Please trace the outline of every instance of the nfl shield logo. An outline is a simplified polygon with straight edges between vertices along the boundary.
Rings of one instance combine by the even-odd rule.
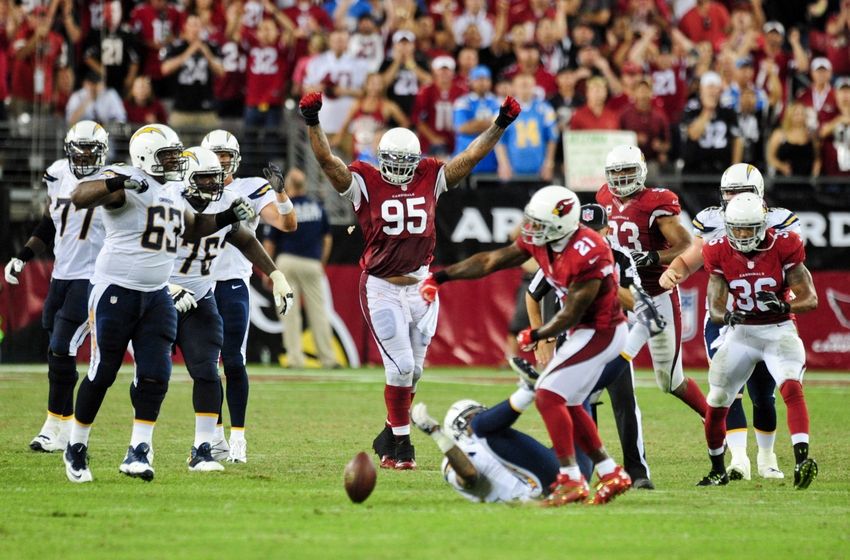
[[[581,221],[584,222],[588,222],[593,220],[593,210],[590,208],[586,208],[582,210]]]

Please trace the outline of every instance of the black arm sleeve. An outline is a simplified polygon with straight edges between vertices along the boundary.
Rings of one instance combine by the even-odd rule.
[[[552,290],[551,286],[546,280],[542,269],[538,269],[531,281],[530,281],[527,293],[536,301],[539,302]]]
[[[56,232],[55,225],[51,217],[47,214],[43,214],[42,219],[38,225],[32,233],[32,237],[35,237],[39,239],[48,247],[52,246]]]

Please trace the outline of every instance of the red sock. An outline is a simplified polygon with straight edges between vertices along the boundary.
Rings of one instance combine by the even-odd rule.
[[[568,406],[569,413],[573,421],[575,437],[576,442],[583,452],[588,455],[602,448],[602,443],[598,433],[598,429],[592,418],[583,407],[579,406]]]
[[[543,389],[539,389],[536,394],[535,402],[548,431],[555,450],[556,456],[560,458],[571,456],[575,454],[574,446],[573,423],[564,398],[553,392]]]
[[[787,422],[789,427],[789,431],[792,436],[796,434],[809,434],[809,418],[801,384],[799,381],[786,381],[780,386],[780,391],[787,408]]]
[[[704,426],[706,441],[710,450],[722,449],[724,445],[724,441],[726,436],[726,419],[729,409],[728,407],[717,408],[713,407],[708,407]]]
[[[693,378],[687,378],[684,395],[678,397],[703,418],[706,417],[708,407],[706,401],[705,397],[699,386]]]
[[[385,385],[384,397],[388,415],[388,422],[391,427],[400,427],[409,425],[410,421],[409,414],[411,402],[411,387],[402,387]]]

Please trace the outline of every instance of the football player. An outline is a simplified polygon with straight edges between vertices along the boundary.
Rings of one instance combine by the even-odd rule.
[[[535,259],[562,301],[562,309],[542,327],[524,329],[516,338],[525,351],[533,350],[538,341],[569,331],[569,337],[558,348],[536,383],[536,405],[545,423],[561,466],[559,474],[551,486],[550,503],[557,505],[586,500],[590,489],[576,462],[574,439],[594,462],[599,476],[596,493],[590,501],[596,504],[606,503],[631,488],[630,476],[605,451],[593,420],[582,405],[599,379],[606,364],[619,354],[627,337],[625,317],[618,299],[612,252],[604,238],[591,229],[579,223],[580,203],[576,195],[564,187],[552,185],[535,192],[525,209],[521,235],[514,243],[501,249],[476,254],[428,277],[420,288],[423,298],[430,300],[436,297],[439,285],[450,280],[480,278],[498,270],[519,266],[530,257]]]
[[[181,237],[193,241],[254,215],[250,205],[242,199],[235,200],[230,208],[216,214],[197,214],[185,208],[181,193],[186,161],[182,155],[183,147],[176,133],[167,126],[156,124],[141,127],[131,136],[129,148],[132,166],[114,165],[105,167],[97,174],[79,183],[71,195],[71,202],[79,209],[103,207],[102,217],[106,234],[104,245],[97,257],[89,291],[88,306],[92,351],[88,374],[79,387],[69,443],[63,456],[69,481],[80,483],[93,481],[88,464],[88,444],[91,428],[108,389],[114,382],[129,343],[134,344],[135,374],[130,390],[134,419],[130,446],[119,470],[126,475],[148,481],[154,478],[152,442],[153,429],[166,393],[171,371],[171,345],[175,342],[177,323],[176,310],[167,286]]]
[[[705,420],[705,431],[712,469],[697,485],[704,486],[725,485],[729,480],[724,464],[727,413],[740,388],[747,380],[758,362],[763,361],[777,384],[787,408],[787,419],[795,457],[794,488],[806,489],[819,473],[816,462],[809,456],[809,419],[801,383],[805,367],[805,349],[794,324],[794,314],[817,309],[818,300],[810,272],[806,269],[804,243],[798,235],[788,232],[779,232],[767,226],[767,212],[760,196],[752,193],[743,193],[731,198],[724,213],[726,235],[707,242],[702,249],[704,265],[710,274],[708,286],[709,313],[712,322],[730,327],[711,362],[709,372],[708,411]],[[732,298],[731,310],[727,305],[730,294]],[[794,299],[788,300],[789,292],[793,292]]]
[[[427,302],[420,296],[417,288],[427,276],[435,245],[436,235],[434,222],[437,201],[446,190],[459,184],[479,161],[489,153],[520,112],[520,105],[511,96],[505,99],[493,124],[476,138],[468,147],[445,164],[433,158],[422,158],[419,140],[410,130],[399,128],[390,129],[381,137],[378,147],[379,169],[360,161],[347,165],[332,153],[327,139],[318,122],[323,95],[314,91],[300,100],[300,111],[305,120],[312,149],[321,167],[335,189],[352,203],[365,237],[365,248],[360,261],[363,271],[360,282],[361,308],[382,356],[386,373],[385,400],[387,415],[384,428],[373,442],[373,448],[381,460],[381,468],[415,469],[415,451],[410,441],[410,424],[409,411],[417,383],[421,376],[426,352],[436,328],[438,301]]]
[[[707,208],[699,212],[693,220],[694,238],[691,246],[671,263],[658,282],[663,288],[670,289],[682,282],[703,265],[702,248],[704,244],[713,239],[721,237],[725,232],[723,210],[730,199],[737,194],[750,192],[764,198],[764,183],[762,175],[754,166],[744,163],[731,165],[722,175],[720,187],[721,205]],[[753,422],[758,447],[757,464],[758,474],[764,478],[781,480],[785,475],[779,468],[774,448],[777,424],[775,402],[775,382],[763,362],[759,362],[746,385],[753,407]],[[727,420],[727,442],[731,455],[728,473],[730,480],[751,479],[751,466],[747,451],[747,421],[742,402],[742,390],[731,406]],[[783,208],[767,208],[767,225],[778,232],[801,233],[800,223],[795,213]],[[713,358],[726,330],[725,326],[712,323],[707,312],[704,330],[705,347],[709,359]]]
[[[226,398],[231,422],[230,441],[225,440],[221,414],[219,417],[213,444],[213,454],[216,459],[237,463],[247,463],[247,444],[244,433],[249,392],[249,382],[246,367],[246,348],[250,319],[250,299],[249,282],[252,272],[251,262],[235,247],[227,243],[213,265],[212,276],[216,282],[215,297],[223,322],[224,335],[221,355],[226,381]],[[236,137],[223,129],[209,132],[202,141],[201,146],[214,152],[218,157],[225,172],[225,191],[245,198],[257,216],[241,225],[254,235],[261,217],[266,223],[282,231],[294,231],[298,225],[293,205],[284,189],[282,172],[274,165],[264,170],[265,177],[234,177],[241,162],[240,146]]]
[[[695,380],[684,376],[681,352],[681,316],[678,290],[667,291],[658,284],[666,265],[690,246],[691,236],[679,221],[680,207],[677,195],[668,189],[645,187],[647,169],[644,156],[638,147],[621,145],[612,149],[606,159],[606,182],[596,194],[596,201],[606,208],[614,240],[620,246],[630,251],[637,266],[643,287],[652,299],[667,324],[662,333],[651,337],[647,328],[638,323],[630,330],[627,342],[618,361],[630,361],[648,341],[657,385],[661,390],[674,395],[704,418],[706,408],[705,397]]]
[[[41,221],[20,253],[5,266],[5,277],[9,284],[18,285],[18,276],[28,261],[52,245],[55,258],[49,291],[43,306],[43,325],[50,337],[47,360],[49,388],[46,420],[38,434],[28,445],[34,451],[47,452],[64,451],[68,441],[73,413],[73,393],[78,377],[75,354],[88,334],[87,305],[89,280],[93,274],[95,260],[104,242],[104,229],[100,209],[80,210],[71,203],[71,193],[79,181],[95,173],[105,164],[108,151],[108,132],[99,124],[92,121],[80,121],[70,128],[64,140],[65,158],[56,161],[46,170],[43,179],[47,189],[48,201]]]
[[[222,320],[216,305],[211,267],[227,242],[272,279],[274,296],[283,298],[283,314],[291,308],[292,293],[283,273],[278,270],[268,255],[248,228],[238,223],[193,242],[183,240],[177,250],[176,261],[170,280],[170,288],[178,313],[176,345],[180,347],[189,373],[193,380],[193,404],[195,412],[195,439],[189,456],[189,471],[223,471],[223,466],[213,458],[211,448],[222,401],[222,393],[218,367],[223,338]],[[204,147],[193,147],[182,153],[188,160],[183,197],[194,212],[213,215],[230,207],[237,196],[224,188],[224,172],[217,155]]]

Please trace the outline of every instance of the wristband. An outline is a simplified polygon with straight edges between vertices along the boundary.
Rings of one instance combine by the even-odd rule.
[[[448,274],[445,270],[441,270],[433,274],[433,279],[438,285],[451,280]]]
[[[294,210],[294,206],[291,200],[287,199],[286,201],[282,202],[278,202],[277,205],[278,210],[281,215],[285,215],[290,213]]]
[[[502,129],[506,129],[513,121],[508,115],[500,113],[496,118],[494,124],[498,127]]]
[[[124,189],[124,183],[127,177],[121,176],[116,176],[105,179],[105,183],[107,190],[111,193]]]
[[[16,258],[24,262],[27,262],[32,259],[35,255],[34,251],[29,247],[25,246],[19,253]]]
[[[234,210],[231,208],[229,209],[215,214],[215,223],[218,229],[220,229],[228,225],[238,222],[239,220]]]
[[[780,304],[780,313],[785,314],[789,314],[791,311],[791,306],[789,302],[785,301],[781,301]]]
[[[444,455],[451,449],[455,446],[455,442],[448,437],[437,427],[430,435],[439,448]]]
[[[531,329],[529,333],[530,340],[533,342],[538,342],[541,338],[539,334],[538,329]]]

